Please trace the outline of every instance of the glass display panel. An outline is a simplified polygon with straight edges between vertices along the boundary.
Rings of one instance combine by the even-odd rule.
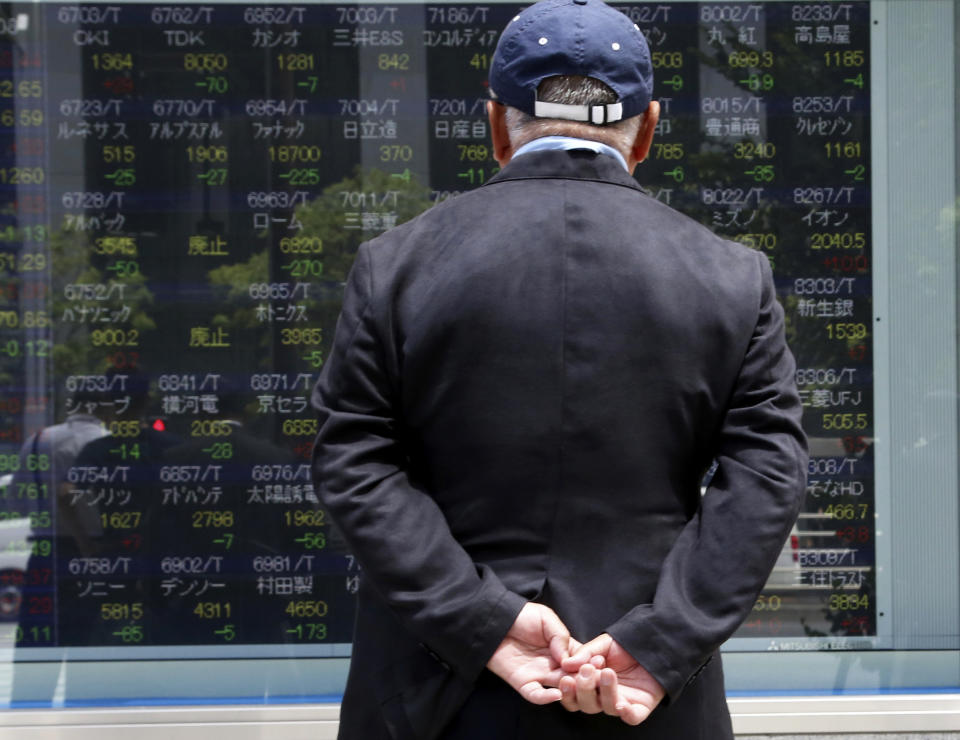
[[[346,657],[358,568],[316,499],[308,468],[316,428],[308,399],[333,334],[345,278],[359,243],[450,197],[484,184],[496,173],[484,110],[488,64],[501,29],[524,4],[10,3],[0,19],[0,511],[0,641],[17,661]],[[873,102],[876,3],[861,2],[613,3],[642,29],[650,42],[662,115],[651,154],[635,175],[650,195],[769,257],[774,268],[811,442],[808,495],[802,513],[753,612],[730,644],[737,651],[889,648],[890,588],[877,566],[890,560],[876,484]]]

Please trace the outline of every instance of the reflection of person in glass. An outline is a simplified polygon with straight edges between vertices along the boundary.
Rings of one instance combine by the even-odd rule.
[[[675,740],[732,738],[718,649],[750,612],[795,519],[804,489],[806,450],[794,373],[770,266],[761,253],[722,239],[643,193],[631,174],[650,149],[660,108],[652,96],[652,60],[643,34],[626,16],[596,0],[545,0],[521,12],[504,31],[491,62],[488,116],[500,173],[479,189],[456,196],[360,248],[346,287],[340,323],[313,399],[321,420],[313,470],[321,497],[362,566],[355,639],[339,737],[360,740],[510,738]],[[718,466],[702,498],[700,481],[714,459]]]
[[[81,450],[75,462],[76,473],[68,497],[58,508],[58,522],[68,517],[80,520],[95,516],[101,527],[100,536],[88,544],[68,537],[58,524],[58,595],[60,609],[72,618],[61,621],[59,629],[60,642],[69,645],[128,644],[135,641],[136,631],[122,632],[122,625],[142,628],[149,580],[143,555],[157,504],[158,471],[166,450],[179,442],[179,437],[149,424],[147,412],[150,401],[148,377],[139,369],[127,369],[117,373],[123,376],[123,388],[110,395],[114,410],[109,434],[91,441]],[[70,567],[72,559],[93,556],[110,559],[112,573],[104,574]],[[103,611],[103,603],[119,605],[110,613]]]
[[[108,434],[105,423],[113,419],[113,407],[102,392],[82,390],[73,394],[66,402],[66,417],[64,421],[41,430],[27,439],[21,451],[21,465],[14,482],[30,486],[19,491],[37,491],[38,497],[26,496],[30,500],[50,504],[55,500],[59,502],[68,496],[71,485],[68,479],[70,471],[82,449],[89,443]],[[99,517],[89,515],[77,520],[69,511],[58,517],[58,531],[85,543],[99,532]],[[23,501],[23,496],[16,497]]]
[[[27,592],[36,597],[42,591],[52,594],[53,579],[41,578],[38,574],[47,573],[52,566],[54,550],[52,543],[55,517],[58,534],[75,540],[81,549],[90,550],[91,540],[101,532],[99,518],[95,511],[83,512],[81,517],[73,509],[62,510],[61,503],[68,499],[71,486],[69,479],[70,472],[79,454],[88,443],[108,434],[105,423],[112,418],[112,405],[106,401],[103,392],[81,388],[68,398],[65,406],[66,416],[63,422],[44,428],[29,437],[21,448],[19,468],[12,481],[7,498],[8,512],[21,514],[28,519],[31,532],[31,558],[26,572]]]
[[[30,526],[29,557],[20,578],[22,586],[21,598],[17,599],[19,614],[18,647],[49,646],[54,644],[56,615],[55,610],[56,561],[65,542],[80,552],[91,553],[102,531],[99,515],[95,507],[80,511],[64,505],[70,500],[73,484],[70,479],[78,457],[88,444],[109,434],[105,425],[113,418],[113,406],[102,391],[81,386],[65,402],[65,421],[42,429],[29,437],[21,448],[19,468],[8,490],[8,512],[21,513]],[[56,686],[58,671],[56,666],[35,666],[35,670],[28,670],[28,665],[18,664],[13,677],[11,701],[49,701]]]

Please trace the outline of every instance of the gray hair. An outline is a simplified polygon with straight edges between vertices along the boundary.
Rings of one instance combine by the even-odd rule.
[[[640,115],[603,126],[560,119],[537,118],[515,108],[506,106],[506,122],[512,147],[516,149],[534,139],[552,135],[568,136],[596,141],[612,146],[627,158],[639,129]],[[546,77],[538,87],[537,99],[541,101],[574,105],[606,104],[616,102],[619,96],[607,85],[598,79],[577,75]]]

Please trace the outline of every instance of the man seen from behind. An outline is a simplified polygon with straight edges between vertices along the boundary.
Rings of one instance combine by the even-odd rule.
[[[502,34],[490,70],[489,122],[500,173],[481,188],[445,202],[360,247],[347,284],[335,340],[312,399],[321,420],[313,461],[317,489],[362,567],[352,662],[341,714],[340,738],[347,740],[591,739],[724,740],[732,738],[718,650],[750,611],[796,518],[805,484],[806,450],[794,373],[769,264],[761,253],[722,239],[645,194],[631,175],[649,151],[658,117],[649,49],[639,28],[600,0],[543,0],[516,16]],[[717,467],[703,496],[700,483],[714,462]]]

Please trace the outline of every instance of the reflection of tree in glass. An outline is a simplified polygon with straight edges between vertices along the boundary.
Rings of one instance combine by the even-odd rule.
[[[724,106],[716,115],[723,120],[760,118],[760,134],[700,138],[699,146],[688,154],[689,169],[697,173],[682,185],[685,212],[712,227],[718,233],[763,251],[771,260],[786,315],[787,339],[801,367],[839,368],[869,361],[869,337],[829,335],[826,321],[810,312],[811,294],[798,294],[793,285],[797,278],[829,277],[838,280],[857,278],[857,291],[849,295],[841,291],[829,298],[853,298],[854,315],[841,316],[840,321],[869,327],[871,310],[869,283],[870,235],[868,206],[824,205],[796,200],[795,188],[869,188],[867,169],[857,167],[859,160],[838,160],[822,135],[808,135],[805,126],[819,117],[805,113],[805,101],[850,101],[850,107],[841,118],[845,128],[829,140],[854,142],[858,151],[869,152],[869,116],[857,109],[865,95],[863,79],[853,67],[848,74],[824,68],[823,57],[796,43],[792,31],[778,31],[775,23],[767,24],[765,44],[760,48],[738,41],[738,26],[722,23],[722,43],[711,43],[687,50],[709,74],[716,74],[720,92],[700,89],[701,104],[714,100],[715,94]],[[831,242],[862,243],[864,248],[844,251],[822,248]],[[763,188],[763,198],[748,198],[746,205],[738,202],[752,188]],[[705,187],[721,199],[709,204],[702,191]],[[727,97],[732,86],[736,90],[738,111]],[[702,105],[699,119],[709,118],[712,112]],[[833,386],[809,385],[808,390],[828,390]],[[855,269],[846,269],[853,258],[860,259]],[[840,269],[830,261],[845,260]]]
[[[403,175],[390,174],[377,169],[365,170],[357,167],[351,176],[325,189],[322,195],[296,210],[297,217],[304,225],[301,235],[321,238],[323,246],[325,279],[341,282],[345,279],[360,243],[376,236],[391,226],[405,222],[424,211],[431,205],[429,189],[407,173]]]
[[[257,325],[254,306],[251,302],[251,286],[269,283],[269,254],[267,249],[253,254],[247,261],[221,266],[209,271],[208,276],[211,286],[222,288],[224,303],[233,309],[231,315],[219,314],[213,319],[213,324],[218,326],[223,325],[232,329],[253,327]]]
[[[326,188],[318,197],[296,209],[295,216],[302,229],[273,235],[273,247],[254,254],[246,261],[218,267],[208,273],[210,285],[219,293],[222,310],[212,321],[237,336],[244,331],[250,338],[246,346],[257,348],[257,361],[262,368],[276,366],[276,336],[283,327],[323,327],[323,342],[329,341],[340,307],[342,287],[360,243],[373,238],[394,225],[403,223],[430,207],[429,190],[407,174],[397,176],[378,170],[361,170],[358,166],[352,175]],[[295,316],[306,315],[304,323],[270,321],[270,312],[283,311]]]
[[[86,233],[60,229],[49,238],[52,279],[51,317],[53,329],[54,378],[85,374],[102,374],[110,364],[109,355],[124,353],[124,365],[137,364],[135,356],[145,344],[145,333],[157,327],[148,310],[155,300],[145,277],[138,269],[136,236],[114,235],[93,236]]]

